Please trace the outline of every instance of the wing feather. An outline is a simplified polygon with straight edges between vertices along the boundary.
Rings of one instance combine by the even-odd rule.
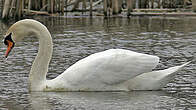
[[[83,85],[87,86],[89,85],[93,85],[93,86],[97,84],[109,85],[118,84],[128,80],[140,74],[152,71],[153,68],[155,68],[159,61],[159,57],[155,56],[144,54],[122,49],[112,49],[93,54],[77,62],[69,68],[62,74],[58,77],[66,80],[66,83],[68,83],[72,85]]]

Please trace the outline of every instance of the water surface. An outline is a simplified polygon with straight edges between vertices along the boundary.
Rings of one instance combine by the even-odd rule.
[[[85,17],[67,18],[55,18],[41,17],[39,18],[35,18],[47,26],[53,38],[54,46],[53,58],[50,64],[49,71],[47,78],[50,79],[54,78],[60,74],[77,61],[93,53],[113,48],[119,48],[131,50],[138,52],[155,55],[160,57],[160,63],[156,69],[164,69],[172,66],[179,65],[192,59],[192,62],[176,75],[175,79],[168,84],[162,91],[144,91],[122,92],[29,92],[28,87],[28,76],[32,62],[36,55],[38,47],[37,39],[33,38],[28,38],[24,39],[24,42],[18,43],[6,61],[4,55],[6,47],[1,43],[0,60],[0,109],[10,109],[19,110],[23,109],[42,110],[60,109],[75,110],[132,110],[152,110],[157,109],[166,110],[171,109],[178,110],[182,110],[186,109],[191,110],[196,109],[196,64],[195,60],[196,50],[196,18],[158,17],[134,17],[130,19],[124,18],[115,18],[105,19],[101,17],[98,17],[91,19]],[[5,24],[0,21],[0,35],[3,36],[8,28],[12,23]]]

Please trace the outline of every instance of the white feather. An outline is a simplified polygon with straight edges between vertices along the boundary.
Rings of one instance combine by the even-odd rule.
[[[181,66],[178,66],[163,70],[151,72],[153,68],[155,68],[159,61],[159,58],[156,56],[144,54],[122,49],[112,49],[97,53],[91,55],[77,62],[60,75],[54,79],[50,80],[46,80],[46,75],[48,70],[48,66],[52,55],[53,48],[52,39],[50,34],[47,28],[42,24],[34,20],[26,19],[18,22],[11,26],[5,35],[12,33],[11,39],[15,42],[22,40],[26,36],[36,36],[39,40],[39,48],[38,53],[34,61],[29,75],[30,89],[32,91],[113,91],[144,90],[155,90],[159,89],[168,83],[173,77],[179,69],[188,64],[188,63]]]
[[[62,84],[65,84],[73,87],[73,89],[80,88],[89,88],[94,89],[98,91],[102,91],[101,87],[117,85],[122,83],[143,73],[152,71],[153,68],[155,68],[159,61],[159,58],[155,56],[145,54],[137,53],[132,51],[120,49],[111,49],[105,51],[93,54],[77,62],[66,70],[66,71],[56,78],[54,81],[61,81]]]
[[[191,62],[188,62],[179,66],[172,67],[164,70],[154,71],[146,73],[144,73],[126,82],[128,86],[129,90],[160,90],[162,88],[172,80],[178,72],[180,70],[185,66]]]

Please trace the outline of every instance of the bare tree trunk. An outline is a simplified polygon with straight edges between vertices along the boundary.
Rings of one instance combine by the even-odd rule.
[[[151,8],[154,8],[154,0],[151,0]]]
[[[16,18],[20,19],[22,14],[22,6],[23,0],[17,0],[16,10],[15,15]]]
[[[46,0],[42,0],[42,8],[45,7],[46,3]]]
[[[51,0],[51,11],[50,9],[51,13],[54,13],[54,0]]]
[[[67,8],[68,0],[65,0],[65,4],[66,8],[65,11],[66,9],[66,17],[67,15]]]
[[[118,12],[118,1],[116,0],[112,0],[112,11],[113,9],[112,14],[117,14]]]
[[[147,0],[140,0],[139,6],[141,7],[139,8],[146,8],[146,6]],[[151,0],[151,1],[152,1],[153,0]]]
[[[37,0],[37,10],[40,10],[41,8],[41,4],[42,0]]]
[[[161,8],[163,8],[163,4],[161,3],[164,1],[160,0],[159,1],[159,8],[163,9]]]
[[[119,7],[120,3],[119,5],[119,0],[112,0],[112,8],[113,12],[112,12],[114,15],[119,13]]]
[[[54,13],[54,0],[48,0],[48,9],[47,9],[49,13]]]
[[[9,14],[10,4],[11,0],[5,0],[4,5],[3,13],[2,14],[2,18],[4,19],[8,18]]]
[[[104,0],[104,16],[107,16],[107,0]]]
[[[162,1],[158,0],[158,8],[162,7],[161,6],[161,2]]]
[[[35,5],[34,3],[35,6],[34,6],[37,11],[38,9],[38,0],[34,0]]]
[[[137,9],[140,8],[139,4],[139,0],[136,0],[135,5],[136,10]]]
[[[90,15],[92,18],[92,8],[93,0],[90,0]]]
[[[63,0],[61,0],[61,12],[64,16],[64,9],[65,1]],[[67,2],[67,1],[66,0],[66,2]]]
[[[24,0],[19,0],[20,2],[18,14],[19,20],[21,18],[23,13],[22,14],[22,10],[24,5]]]
[[[119,0],[119,4],[118,7],[119,5],[118,9],[119,7],[119,12],[123,11],[122,10],[122,8],[123,0]]]
[[[56,11],[60,13],[61,12],[61,8],[62,2],[61,1],[63,0],[57,0],[57,4],[56,2],[57,6],[57,10]]]
[[[86,4],[87,0],[83,0],[83,10],[84,8],[86,11],[87,6],[86,8],[87,5]]]
[[[3,0],[0,0],[0,9],[1,17],[2,19],[3,11],[3,7],[4,3]]]
[[[82,5],[82,10],[87,10],[86,9],[86,0],[83,0]],[[82,12],[83,15],[83,11]],[[90,2],[91,2],[91,1],[90,0]],[[90,6],[91,6],[91,5],[90,4]]]
[[[25,0],[21,0],[21,15],[22,13],[23,8],[24,10],[25,4]]]
[[[135,2],[134,4],[135,0],[127,0],[127,16],[129,17],[130,16],[132,11],[133,11],[134,6]]]
[[[192,0],[192,8],[195,13],[196,11],[196,0]]]
[[[186,1],[188,0],[183,0],[183,8],[186,8]]]
[[[31,7],[31,2],[33,1],[29,0],[28,7],[28,13],[30,13]]]
[[[51,8],[51,0],[48,0],[48,5],[47,9],[50,14]]]
[[[54,12],[55,14],[58,10],[58,1],[60,0],[54,0],[53,7],[54,5]]]
[[[12,1],[9,13],[11,17],[12,16],[14,15],[13,12],[14,14],[13,10],[14,6],[15,8],[16,0],[12,0]]]
[[[61,10],[60,6],[61,4],[60,5],[60,0],[55,0],[54,5],[55,9],[54,7],[54,11],[55,13],[60,12],[60,8]]]

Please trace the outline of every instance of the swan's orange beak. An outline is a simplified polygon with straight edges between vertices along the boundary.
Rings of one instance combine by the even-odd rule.
[[[8,40],[6,40],[7,44],[7,49],[5,55],[6,59],[14,46],[14,43],[12,41]]]

